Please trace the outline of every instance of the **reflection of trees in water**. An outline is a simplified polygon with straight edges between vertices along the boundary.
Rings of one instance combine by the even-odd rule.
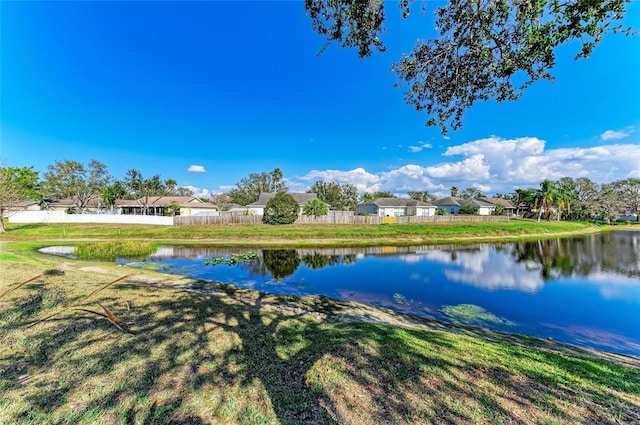
[[[638,248],[640,236],[635,232],[611,232],[592,235],[581,238],[553,239],[514,243],[512,255],[518,263],[532,262],[541,266],[540,273],[545,280],[559,276],[569,276],[574,275],[585,276],[598,272],[612,272],[630,277],[640,277],[640,252]]]
[[[342,255],[327,255],[316,252],[311,254],[307,254],[302,256],[302,262],[310,268],[313,269],[320,269],[324,267],[340,265],[347,265],[355,263],[356,259],[356,254]]]
[[[329,255],[318,252],[306,253],[302,254],[298,251],[293,249],[285,250],[260,250],[257,258],[235,265],[256,276],[265,276],[269,274],[276,280],[282,279],[291,275],[296,271],[301,262],[311,269],[317,270],[326,267],[355,264],[358,255],[354,254]]]
[[[267,269],[275,280],[281,279],[291,275],[296,271],[300,263],[300,257],[296,250],[291,249],[289,250],[262,250],[263,258],[263,262],[265,269]]]

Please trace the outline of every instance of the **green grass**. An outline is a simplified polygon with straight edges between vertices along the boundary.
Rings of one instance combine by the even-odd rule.
[[[141,241],[109,241],[105,242],[84,242],[77,245],[74,255],[80,259],[94,259],[113,260],[119,257],[130,258],[142,258],[156,251],[158,247],[156,243]]]
[[[3,252],[19,257],[1,260],[0,295],[37,275],[43,275],[0,298],[0,423],[25,424],[56,423],[206,423],[257,424],[356,423],[360,424],[401,423],[633,423],[640,419],[640,361],[619,357],[615,363],[587,352],[529,338],[518,338],[473,328],[462,328],[425,321],[412,321],[410,327],[338,320],[354,309],[365,309],[358,317],[375,317],[380,311],[318,297],[279,297],[144,271],[115,282],[128,272],[114,264],[65,259],[56,260],[7,244]],[[101,311],[103,305],[132,332],[123,333],[104,317],[84,310]],[[178,290],[186,284],[196,293]]]
[[[201,243],[243,246],[281,245],[286,246],[314,246],[337,245],[348,246],[385,245],[409,245],[450,242],[454,243],[484,241],[496,241],[532,237],[565,235],[598,231],[605,227],[579,222],[538,222],[530,220],[513,220],[506,222],[485,222],[367,225],[316,225],[298,224],[274,226],[260,224],[252,225],[167,226],[64,224],[7,224],[7,233],[0,235],[0,240],[76,241],[81,240],[151,240],[162,242],[179,240],[183,243]]]

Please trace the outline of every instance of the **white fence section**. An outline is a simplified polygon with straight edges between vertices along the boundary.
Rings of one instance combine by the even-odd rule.
[[[60,211],[21,211],[10,214],[9,218],[9,222],[14,223],[99,223],[122,224],[139,224],[162,225],[173,225],[173,217],[136,215],[110,214],[70,214]]]

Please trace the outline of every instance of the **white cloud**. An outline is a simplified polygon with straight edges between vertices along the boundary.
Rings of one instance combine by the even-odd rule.
[[[355,185],[359,192],[373,192],[381,190],[380,177],[374,174],[368,172],[362,168],[357,168],[349,171],[335,170],[327,170],[321,171],[317,170],[313,170],[300,178],[301,180],[306,181],[312,184],[319,180],[330,182],[331,181],[341,184],[349,183]]]
[[[194,195],[195,196],[199,198],[206,198],[208,199],[211,193],[211,191],[210,190],[197,187],[188,185],[184,186],[180,186],[191,190]]]
[[[498,185],[501,191],[510,191],[516,186],[537,185],[546,178],[554,180],[567,176],[575,178],[585,176],[597,182],[607,182],[632,176],[640,167],[639,155],[632,152],[640,152],[640,146],[632,144],[623,144],[605,145],[586,148],[578,148],[546,149],[546,142],[534,137],[528,137],[506,140],[494,136],[448,148],[443,156],[460,155],[467,158],[460,162],[446,163],[432,168],[430,175],[433,178],[463,181],[461,186],[473,184],[491,185],[495,190]]]
[[[285,178],[284,181],[288,188],[289,192],[306,192],[307,189],[308,191],[309,186],[308,184],[292,180]]]
[[[485,158],[483,154],[476,154],[459,162],[441,164],[437,166],[427,167],[426,172],[431,178],[449,181],[459,181],[468,182],[487,181],[490,177],[490,165],[485,162]]]
[[[205,166],[197,165],[191,165],[187,170],[188,172],[199,173],[203,173],[206,171],[204,167]]]
[[[416,146],[409,146],[408,148],[409,152],[416,153],[421,151],[425,149],[429,149],[432,148],[432,145],[428,143],[422,142],[420,142],[420,144]]]
[[[461,188],[474,187],[489,195],[497,192],[508,193],[519,187],[537,187],[545,179],[556,180],[566,176],[576,178],[585,176],[598,183],[605,183],[629,177],[640,177],[640,144],[607,144],[585,148],[578,147],[554,149],[548,149],[545,141],[534,137],[506,139],[494,136],[449,147],[442,156],[443,161],[434,165],[408,164],[378,172],[370,172],[361,167],[350,170],[314,170],[299,178],[287,182],[290,188],[303,191],[316,181],[320,180],[354,184],[360,193],[366,192],[387,191],[403,196],[410,190],[426,190],[439,197],[448,196],[450,186]]]
[[[380,173],[380,185],[383,190],[389,190],[393,192],[398,192],[405,193],[410,190],[432,190],[438,187],[430,178],[425,167],[413,164],[409,164],[390,171]]]
[[[601,140],[605,141],[614,140],[619,140],[628,137],[632,132],[633,134],[633,129],[629,128],[628,128],[624,130],[614,131],[616,130],[608,130],[601,134],[600,136]]]

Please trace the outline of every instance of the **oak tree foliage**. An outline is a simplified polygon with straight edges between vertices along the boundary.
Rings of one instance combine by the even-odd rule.
[[[59,199],[68,198],[72,200],[76,208],[81,212],[93,201],[100,197],[103,187],[109,184],[112,179],[105,164],[99,161],[92,159],[88,165],[82,163],[74,160],[65,159],[48,166],[47,170],[44,175],[44,186],[47,196]]]
[[[177,180],[171,179],[162,179],[160,174],[156,174],[146,179],[138,169],[129,169],[126,173],[122,184],[126,192],[124,196],[133,200],[142,207],[142,211],[145,216],[149,213],[149,208],[156,197],[173,196],[193,196],[193,192],[189,188],[177,186]],[[111,186],[107,187],[110,189],[119,190],[119,186]]]
[[[0,234],[5,231],[3,218],[11,211],[19,209],[21,204],[26,201],[37,201],[41,199],[41,195],[39,181],[38,172],[33,170],[33,167],[5,167],[0,164]]]
[[[323,201],[327,204],[334,210],[354,210],[358,200],[358,195],[356,186],[350,183],[342,184],[334,182],[327,182],[320,180],[314,183],[307,191],[309,193],[316,193],[319,200]]]
[[[587,58],[605,34],[620,32],[632,34],[631,28],[623,28],[620,23],[629,0],[450,0],[443,3],[438,2],[434,14],[438,37],[421,40],[391,68],[398,78],[398,86],[406,85],[405,101],[417,110],[428,115],[427,126],[439,126],[443,134],[461,127],[464,113],[478,101],[493,99],[498,102],[517,100],[533,82],[542,79],[554,81],[551,71],[556,61],[556,49],[561,45],[574,41],[581,43],[574,59]],[[327,44],[335,42],[344,47],[357,47],[360,58],[370,56],[374,51],[383,52],[385,48],[381,38],[385,31],[385,5],[393,4],[378,0],[305,0],[305,6],[312,23],[312,29],[327,39]],[[412,0],[404,0],[397,3],[404,19],[410,15]]]
[[[271,172],[251,173],[246,177],[243,178],[227,193],[232,202],[244,206],[248,205],[257,201],[261,193],[287,192],[288,188],[284,180],[282,171],[278,168],[274,168]]]

